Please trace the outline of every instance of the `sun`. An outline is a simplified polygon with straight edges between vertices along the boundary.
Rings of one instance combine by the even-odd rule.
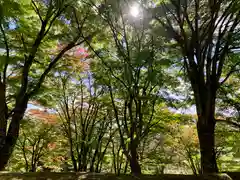
[[[138,17],[140,12],[139,5],[136,4],[130,7],[130,14],[134,17]]]

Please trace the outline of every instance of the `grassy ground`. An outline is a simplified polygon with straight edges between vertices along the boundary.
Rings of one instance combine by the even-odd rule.
[[[0,173],[0,180],[79,180],[83,179],[96,180],[129,180],[133,179],[152,180],[229,180],[229,178],[226,178],[226,174],[218,177],[208,176],[203,176],[183,175],[163,175],[155,176],[143,175],[140,177],[135,177],[128,175],[122,175],[118,177],[114,175],[110,174],[102,174],[82,173],[64,173],[44,172],[39,172],[37,173]],[[240,171],[239,173],[235,172],[237,173],[228,173],[232,180],[240,180]]]

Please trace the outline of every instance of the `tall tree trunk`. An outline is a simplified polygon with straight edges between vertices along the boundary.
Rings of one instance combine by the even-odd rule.
[[[215,124],[214,119],[210,119],[205,121],[200,118],[205,118],[204,117],[200,117],[197,126],[198,136],[200,145],[201,159],[201,169],[202,173],[214,173],[218,172],[217,162],[216,162],[215,143],[215,138],[214,134]],[[208,122],[207,124],[201,123],[203,122]]]
[[[36,166],[34,165],[33,164],[29,172],[36,172]]]
[[[134,147],[134,142],[132,142],[133,144],[132,143],[130,151],[131,153],[131,157],[129,161],[130,162],[131,172],[132,174],[137,176],[140,175],[141,175],[141,169],[140,165],[138,161],[137,149],[135,145]]]
[[[20,123],[20,122],[23,118],[25,112],[27,108],[28,98],[28,96],[19,96],[20,98],[16,102],[15,108],[14,108],[11,120],[11,122],[8,128],[5,139],[4,144],[0,150],[0,170],[3,170],[7,163],[10,158],[17,141],[19,135]],[[5,103],[5,108],[7,108],[7,105]],[[7,109],[6,110],[5,114],[6,112],[7,114]],[[7,120],[6,117],[5,120]]]
[[[7,123],[6,114],[7,108],[6,110],[6,105],[5,90],[4,85],[1,81],[0,84],[0,152],[1,150],[5,145],[6,137]]]
[[[131,172],[132,174],[137,176],[141,175],[141,168],[139,163],[137,159],[133,158],[131,158],[130,162]]]
[[[197,129],[199,142],[200,146],[201,160],[201,173],[207,174],[212,173],[217,173],[218,169],[216,161],[215,144],[215,117],[216,97],[217,87],[215,78],[209,78],[206,83],[203,77],[205,76],[201,76],[194,74],[198,77],[196,79],[190,78],[192,87],[194,92],[196,107],[198,116]]]
[[[8,162],[9,158],[10,158],[13,151],[14,146],[15,147],[17,139],[19,135],[20,122],[22,119],[25,111],[23,106],[20,112],[16,112],[14,113],[9,127],[8,132],[6,137],[4,146],[1,148],[0,153],[0,170],[3,170],[6,165]]]

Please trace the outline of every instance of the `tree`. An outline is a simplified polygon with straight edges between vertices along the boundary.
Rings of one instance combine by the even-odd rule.
[[[194,174],[198,174],[197,162],[199,153],[198,146],[198,141],[195,129],[193,127],[193,117],[190,115],[185,115],[176,113],[169,111],[167,106],[159,103],[156,109],[155,117],[159,122],[152,129],[148,136],[144,140],[141,145],[141,152],[140,161],[150,174],[154,173],[158,174],[169,173],[181,173],[181,171],[192,172],[188,170],[191,169]]]
[[[234,75],[230,77],[228,81],[219,89],[219,94],[221,97],[222,98],[218,100],[218,105],[219,109],[218,114],[219,118],[217,118],[217,121],[220,122],[230,125],[234,128],[234,127],[240,129],[240,111],[239,100],[240,102],[239,86],[238,79],[239,81],[239,74],[234,74]]]
[[[54,167],[54,161],[48,161],[51,159],[57,158],[58,149],[61,149],[59,145],[59,141],[56,139],[60,138],[60,132],[57,131],[58,127],[57,116],[44,111],[31,109],[27,112],[27,117],[21,121],[21,127],[20,134],[13,152],[13,156],[11,157],[7,168],[15,171],[36,172],[41,167],[46,167],[50,164],[52,165],[49,167]],[[22,159],[22,161],[18,160]]]
[[[89,8],[75,8],[71,1],[54,0],[46,1],[17,1],[8,0],[0,2],[1,13],[0,21],[1,43],[2,52],[1,50],[0,103],[1,101],[0,110],[1,113],[0,118],[0,169],[4,168],[12,152],[17,140],[19,133],[20,123],[26,110],[29,100],[35,97],[41,90],[42,83],[66,52],[74,47],[83,43],[82,33],[84,25],[88,16],[90,17]],[[53,53],[52,47],[57,45],[59,42],[64,46],[57,52]],[[11,11],[5,11],[5,9],[11,9]],[[9,129],[7,125],[9,121]]]
[[[156,42],[153,37],[144,18],[134,23],[125,10],[129,8],[128,3],[124,4],[118,1],[114,2],[110,1],[100,7],[99,12],[106,27],[106,31],[109,32],[105,37],[104,41],[100,44],[102,37],[96,39],[97,43],[88,43],[89,47],[100,61],[92,64],[93,77],[97,82],[99,84],[106,88],[109,93],[115,120],[118,127],[119,136],[122,150],[128,161],[131,168],[131,172],[136,175],[141,174],[141,168],[139,162],[139,146],[142,140],[149,132],[152,126],[156,123],[153,119],[155,110],[155,105],[161,98],[159,91],[163,81],[168,78],[169,82],[173,79],[170,75],[168,76],[165,75],[162,66],[167,67],[168,65],[168,60],[162,59],[160,58],[161,54],[156,47]]]
[[[81,171],[100,172],[107,149],[115,132],[112,128],[112,124],[109,113],[110,112],[108,106],[104,100],[104,91],[92,82],[90,72],[84,71],[81,73],[75,71],[75,73],[80,73],[75,75],[71,73],[59,73],[57,83],[58,87],[56,95],[58,94],[57,101],[57,110],[62,123],[62,127],[64,134],[68,140],[70,158],[72,162],[75,172]]]
[[[170,0],[169,3],[161,3],[155,10],[154,17],[157,21],[167,32],[167,36],[177,42],[177,46],[182,54],[181,61],[184,65],[186,73],[191,85],[194,95],[198,118],[197,124],[197,128],[200,145],[202,173],[209,173],[218,172],[216,160],[214,133],[216,121],[215,117],[216,101],[219,89],[229,78],[233,73],[237,72],[240,63],[239,58],[232,58],[238,52],[234,51],[239,47],[238,37],[240,18],[240,14],[238,10],[240,5],[238,1],[224,1],[220,0],[214,1],[211,0],[207,1],[196,0],[192,1]]]
[[[217,161],[221,172],[235,171],[239,171],[240,167],[239,164],[238,159],[240,156],[240,146],[239,135],[240,137],[239,129],[235,127],[233,127],[229,125],[225,126],[227,125],[220,123],[216,125],[216,147],[215,147],[217,155]]]

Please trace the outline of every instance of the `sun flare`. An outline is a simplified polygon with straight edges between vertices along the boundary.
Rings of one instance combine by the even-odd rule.
[[[135,4],[136,5],[134,5],[130,8],[130,12],[133,17],[138,17],[139,15],[139,13],[140,9],[139,11],[139,6]]]

